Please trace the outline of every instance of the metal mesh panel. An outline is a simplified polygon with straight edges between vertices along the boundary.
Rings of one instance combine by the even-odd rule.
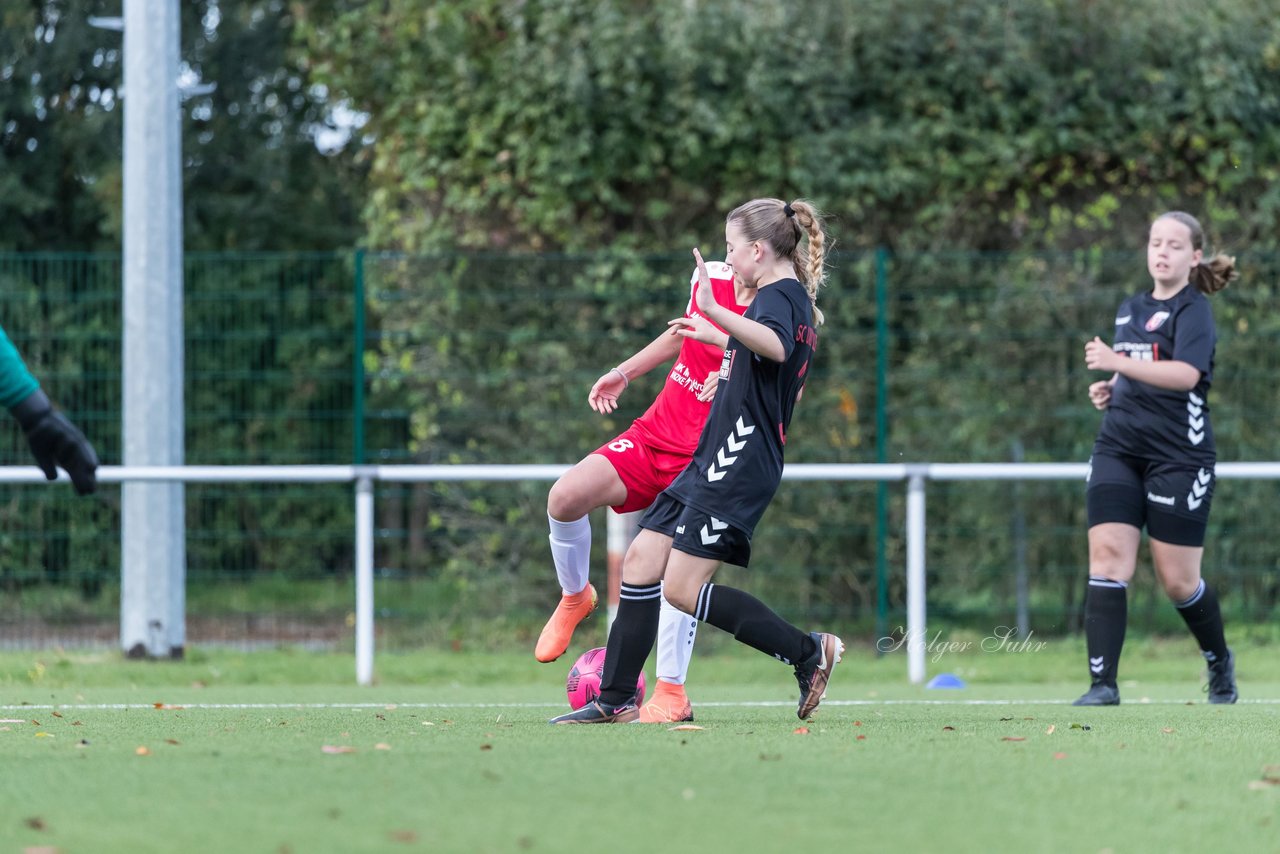
[[[401,462],[569,463],[626,427],[658,391],[661,373],[636,380],[615,416],[589,412],[585,393],[598,375],[654,338],[685,306],[691,262],[683,257],[356,254],[189,255],[185,280],[187,461],[194,464]],[[813,376],[788,438],[790,462],[1085,461],[1099,417],[1086,402],[1082,344],[1096,333],[1107,340],[1115,306],[1147,282],[1140,253],[979,254],[940,253],[837,255],[820,303],[827,315]],[[376,496],[379,642],[385,647],[425,643],[522,644],[536,632],[556,593],[545,537],[545,483],[382,485]],[[350,643],[352,504],[349,486],[188,486],[189,642]],[[1070,631],[1077,627],[1086,560],[1082,489],[1069,483],[931,483],[928,488],[930,620],[988,627],[1025,617],[1037,632]],[[752,589],[796,622],[838,624],[865,635],[900,624],[904,605],[903,487],[811,482],[785,484],[757,533],[752,570],[724,569],[722,580]],[[0,486],[0,640],[112,643],[118,617],[119,489],[106,487],[92,500],[76,500],[66,487]],[[105,463],[120,463],[120,259],[113,255],[0,255],[0,320],[50,395],[89,434]],[[1269,309],[1280,277],[1280,256],[1241,256],[1242,281],[1212,299],[1220,336],[1212,402],[1221,460],[1275,459],[1274,426],[1280,413],[1280,322]],[[1229,615],[1262,621],[1276,615],[1276,549],[1257,510],[1275,503],[1275,483],[1227,481],[1218,485],[1205,563]],[[1177,628],[1144,569],[1134,590],[1134,628]],[[14,426],[0,435],[0,462],[29,465],[25,442]],[[603,517],[598,517],[594,565],[603,568]]]

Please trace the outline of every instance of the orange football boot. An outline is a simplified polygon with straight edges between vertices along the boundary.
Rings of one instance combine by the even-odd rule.
[[[575,628],[584,619],[595,609],[598,603],[598,597],[594,586],[588,583],[584,589],[575,594],[563,595],[556,609],[542,630],[535,648],[535,657],[540,662],[546,663],[554,661],[564,654],[570,644]]]
[[[691,704],[682,685],[674,684],[657,679],[656,687],[648,702],[641,707],[638,723],[674,723],[694,720]]]

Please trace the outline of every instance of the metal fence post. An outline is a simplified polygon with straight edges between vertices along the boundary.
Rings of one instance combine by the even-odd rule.
[[[355,541],[355,643],[357,684],[364,686],[371,685],[373,680],[374,648],[374,597],[373,574],[374,552],[374,500],[373,477],[357,469],[355,498],[356,534]]]
[[[177,84],[180,11],[177,1],[126,0],[124,7],[124,207],[122,458],[126,466],[181,465],[184,461],[184,367],[181,127]],[[186,524],[184,483],[177,481],[164,483],[126,483],[121,492],[121,588],[120,643],[126,655],[135,658],[182,658],[185,645]]]
[[[909,467],[906,522],[907,624],[906,629],[909,681],[913,684],[921,684],[925,679],[926,623],[925,558],[926,517],[925,494],[925,484],[928,466],[923,465]]]

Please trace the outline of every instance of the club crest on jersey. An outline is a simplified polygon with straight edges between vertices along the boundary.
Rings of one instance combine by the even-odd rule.
[[[1154,331],[1160,328],[1170,316],[1170,312],[1166,310],[1162,310],[1155,313],[1148,319],[1145,325],[1145,329],[1149,332]]]

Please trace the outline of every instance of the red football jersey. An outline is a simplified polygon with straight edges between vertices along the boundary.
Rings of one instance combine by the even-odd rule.
[[[692,456],[710,411],[711,401],[701,402],[697,399],[709,374],[719,371],[724,352],[721,348],[686,338],[658,396],[648,410],[633,423],[651,437],[651,447]],[[737,304],[732,268],[724,262],[715,261],[706,263],[714,295],[720,305],[730,308],[740,315],[745,313],[750,304]],[[691,278],[691,290],[685,316],[702,315],[697,311],[695,297],[698,284],[696,268]],[[713,322],[717,329],[724,330]]]

